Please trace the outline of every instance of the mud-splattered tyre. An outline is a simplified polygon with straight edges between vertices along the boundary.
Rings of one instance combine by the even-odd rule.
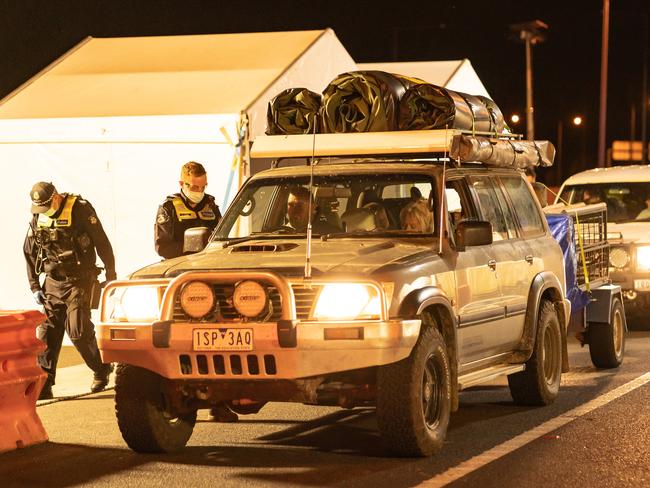
[[[592,362],[598,368],[615,368],[619,367],[623,360],[625,347],[625,317],[623,307],[619,298],[613,298],[610,317],[610,323],[589,323],[588,330],[588,335],[589,349]]]
[[[396,454],[403,456],[427,456],[438,452],[442,447],[447,431],[451,407],[451,379],[449,363],[444,341],[438,330],[430,326],[423,326],[420,336],[410,356],[402,361],[380,367],[378,373],[377,419],[379,430],[388,448]]]
[[[166,410],[162,387],[163,378],[153,372],[135,366],[119,364],[116,373],[115,398],[115,408],[118,425],[124,439],[129,447],[137,452],[150,453],[174,452],[183,448],[191,436],[196,420],[196,411],[176,417],[169,414]]]
[[[524,371],[509,375],[508,380],[511,394],[515,404],[522,405],[547,405],[552,403],[558,395],[560,385],[562,366],[562,341],[560,323],[553,303],[544,299],[540,304],[535,343],[532,356],[526,363],[526,367]]]

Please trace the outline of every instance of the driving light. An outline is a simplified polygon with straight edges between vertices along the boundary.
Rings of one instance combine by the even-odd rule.
[[[340,320],[379,319],[381,315],[381,307],[380,298],[377,290],[373,287],[368,285],[353,283],[339,283],[324,285],[319,294],[313,314],[313,319],[330,320]]]
[[[109,310],[108,316],[110,320],[117,322],[151,322],[157,320],[159,316],[159,296],[158,287],[154,286],[127,286],[129,287],[116,288],[114,293],[110,296],[107,302],[107,306]]]
[[[650,246],[641,246],[636,248],[637,266],[638,270],[650,270]]]
[[[233,295],[233,304],[235,308],[240,314],[250,318],[259,316],[267,305],[267,297],[265,289],[259,283],[252,281],[241,281],[235,288]]]
[[[199,319],[205,316],[214,308],[215,298],[212,288],[204,282],[194,281],[184,286],[180,296],[180,303],[183,310],[186,314],[192,318]]]
[[[610,249],[609,259],[610,265],[616,268],[624,268],[628,264],[630,260],[630,255],[625,249],[618,247]]]

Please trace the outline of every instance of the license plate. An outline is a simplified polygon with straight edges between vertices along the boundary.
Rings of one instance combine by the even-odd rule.
[[[193,350],[198,351],[249,351],[253,350],[253,329],[225,328],[220,328],[216,329],[193,329]]]
[[[640,291],[650,291],[650,279],[635,279],[634,282],[634,289]]]

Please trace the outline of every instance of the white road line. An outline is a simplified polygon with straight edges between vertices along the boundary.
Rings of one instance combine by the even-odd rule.
[[[552,431],[557,429],[582,416],[650,382],[650,371],[641,376],[619,387],[542,424],[478,455],[422,483],[417,486],[427,488],[440,487],[457,480],[470,473],[504,456]]]

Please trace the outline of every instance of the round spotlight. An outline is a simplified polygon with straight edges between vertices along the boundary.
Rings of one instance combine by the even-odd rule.
[[[511,117],[511,122],[515,124],[517,124],[520,120],[520,119],[519,115],[515,114],[514,113]]]
[[[242,281],[235,287],[233,295],[233,304],[235,308],[240,314],[250,318],[259,316],[267,305],[268,300],[265,289],[258,283],[253,281]]]
[[[573,119],[573,123],[575,126],[579,126],[582,124],[583,120],[581,116],[575,116]]]
[[[212,288],[204,282],[194,281],[186,284],[181,291],[180,300],[181,307],[186,314],[192,318],[198,319],[203,317],[209,313],[214,307],[215,299]]]
[[[630,259],[630,255],[625,249],[621,248],[611,248],[609,258],[610,265],[616,268],[623,268],[629,263]]]

